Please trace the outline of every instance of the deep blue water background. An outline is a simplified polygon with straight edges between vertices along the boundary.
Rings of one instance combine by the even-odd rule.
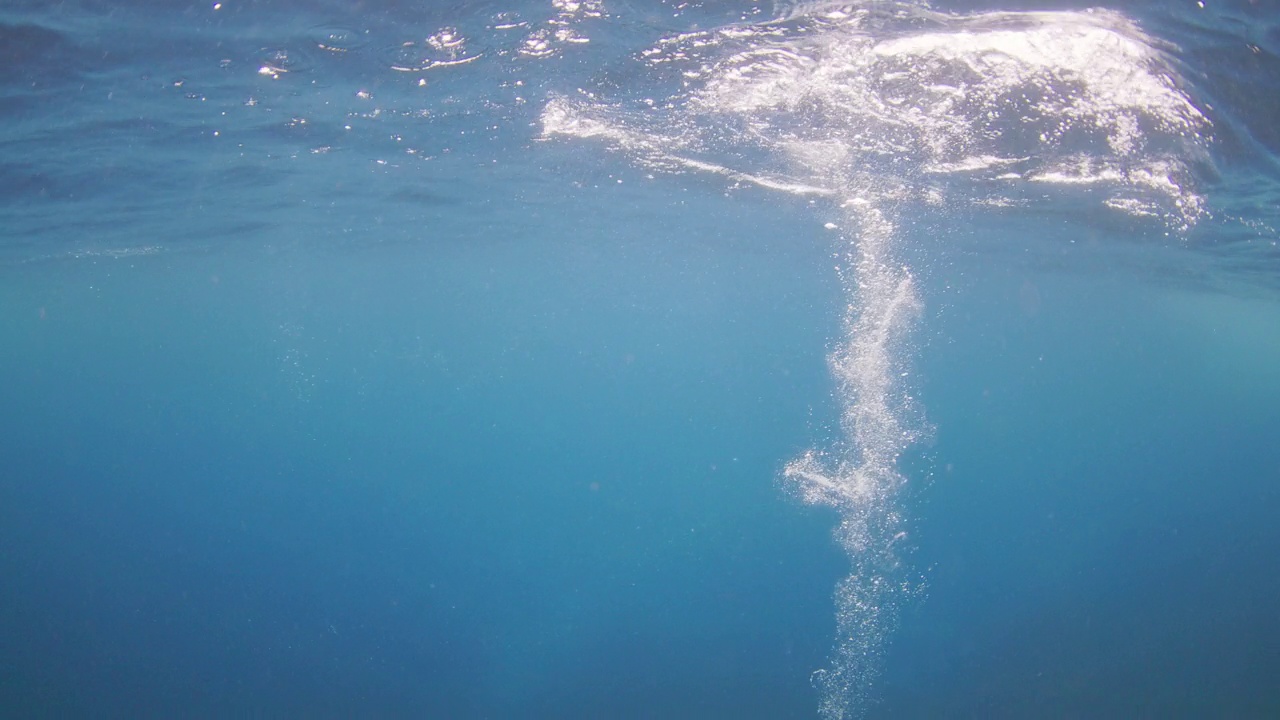
[[[376,6],[231,2],[221,15],[202,5],[17,4],[0,12],[4,94],[0,106],[0,715],[19,717],[787,718],[815,715],[810,673],[826,663],[834,630],[831,593],[849,562],[830,539],[835,513],[804,506],[779,487],[781,465],[832,433],[839,410],[825,363],[843,303],[820,214],[803,201],[690,175],[656,177],[588,144],[537,142],[535,123],[544,96],[600,74],[635,83],[617,59],[686,24],[724,22],[751,6],[675,8],[634,2],[597,27],[592,45],[535,63],[505,55],[436,75],[423,93],[385,68],[399,41],[492,18],[498,5]],[[934,439],[904,460],[915,564],[929,586],[905,611],[886,657],[874,717],[1280,717],[1280,525],[1280,309],[1273,229],[1240,238],[1213,224],[1189,239],[1151,239],[1068,210],[920,220],[906,240],[922,271],[927,309],[913,361]],[[1224,163],[1216,207],[1273,222],[1274,126],[1262,121],[1279,85],[1272,6],[1242,3],[1205,29],[1184,29],[1180,14],[1149,13],[1152,27],[1183,32],[1188,70],[1236,80],[1205,85],[1222,95],[1223,152],[1256,157]],[[350,59],[302,52],[336,28],[370,37]],[[254,70],[280,47],[292,49],[295,75],[272,82]],[[368,87],[384,114],[353,94]]]

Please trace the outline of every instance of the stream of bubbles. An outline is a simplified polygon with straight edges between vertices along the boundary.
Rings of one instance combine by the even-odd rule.
[[[835,538],[848,555],[852,571],[835,589],[837,636],[830,665],[814,673],[824,719],[860,718],[867,710],[902,603],[923,587],[904,559],[910,547],[902,491],[908,480],[898,468],[901,454],[929,432],[912,383],[912,331],[924,314],[924,299],[915,273],[905,260],[903,222],[909,213],[945,214],[961,207],[998,211],[1040,203],[1049,194],[1071,193],[1088,207],[1129,217],[1176,237],[1207,214],[1195,180],[1208,164],[1211,123],[1188,95],[1167,52],[1126,17],[1111,11],[945,14],[912,3],[870,3],[811,3],[780,8],[772,17],[668,36],[636,57],[651,81],[640,94],[582,90],[575,96],[553,96],[542,113],[543,137],[596,138],[655,171],[714,173],[729,181],[817,199],[835,239],[831,251],[844,293],[841,336],[834,341],[829,363],[841,409],[841,433],[831,447],[810,449],[784,466],[783,478],[806,502],[834,507],[840,513]]]

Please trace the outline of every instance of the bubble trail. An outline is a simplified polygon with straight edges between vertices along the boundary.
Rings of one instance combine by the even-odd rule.
[[[783,479],[804,501],[837,509],[836,540],[849,556],[851,570],[834,591],[838,634],[829,667],[814,673],[821,717],[848,720],[866,715],[901,606],[923,587],[909,568],[900,456],[929,432],[911,386],[912,336],[925,311],[917,278],[905,262],[903,220],[912,212],[935,215],[1033,208],[1044,200],[1090,213],[1105,212],[1149,224],[1153,233],[1175,238],[1209,215],[1198,178],[1214,174],[1208,151],[1214,129],[1163,45],[1121,14],[1109,10],[948,14],[911,2],[817,2],[780,5],[773,19],[671,35],[639,55],[655,86],[673,88],[665,100],[608,100],[588,92],[551,98],[542,114],[543,135],[602,140],[655,171],[712,173],[732,182],[823,203],[844,215],[834,254],[844,297],[839,338],[828,359],[841,409],[840,432],[832,448],[809,450],[785,465]]]
[[[852,571],[836,588],[837,643],[830,668],[814,673],[814,683],[822,692],[820,716],[838,719],[862,715],[878,674],[885,642],[896,626],[899,603],[912,589],[895,548],[905,535],[896,497],[906,481],[896,468],[899,455],[919,438],[921,430],[911,425],[911,396],[906,382],[909,376],[903,360],[912,330],[923,310],[911,270],[896,261],[894,250],[895,228],[880,209],[855,202],[850,217],[857,231],[841,239],[840,274],[847,301],[844,309],[842,341],[828,359],[842,403],[842,441],[828,455],[811,450],[787,465],[783,474],[807,502],[834,506],[842,516],[835,537],[851,559]]]

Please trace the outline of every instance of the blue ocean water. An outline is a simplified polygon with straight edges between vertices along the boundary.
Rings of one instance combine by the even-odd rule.
[[[1080,4],[562,0],[431,2],[10,2],[0,9],[0,714],[9,717],[845,718],[1264,718],[1280,716],[1280,525],[1280,216],[1280,8],[1270,2]]]

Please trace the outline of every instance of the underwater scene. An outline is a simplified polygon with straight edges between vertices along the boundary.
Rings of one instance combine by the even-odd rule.
[[[0,18],[0,717],[241,717],[505,719],[1280,718],[1280,78],[1280,5],[1272,0],[1079,2],[639,0],[135,0],[4,1]]]

